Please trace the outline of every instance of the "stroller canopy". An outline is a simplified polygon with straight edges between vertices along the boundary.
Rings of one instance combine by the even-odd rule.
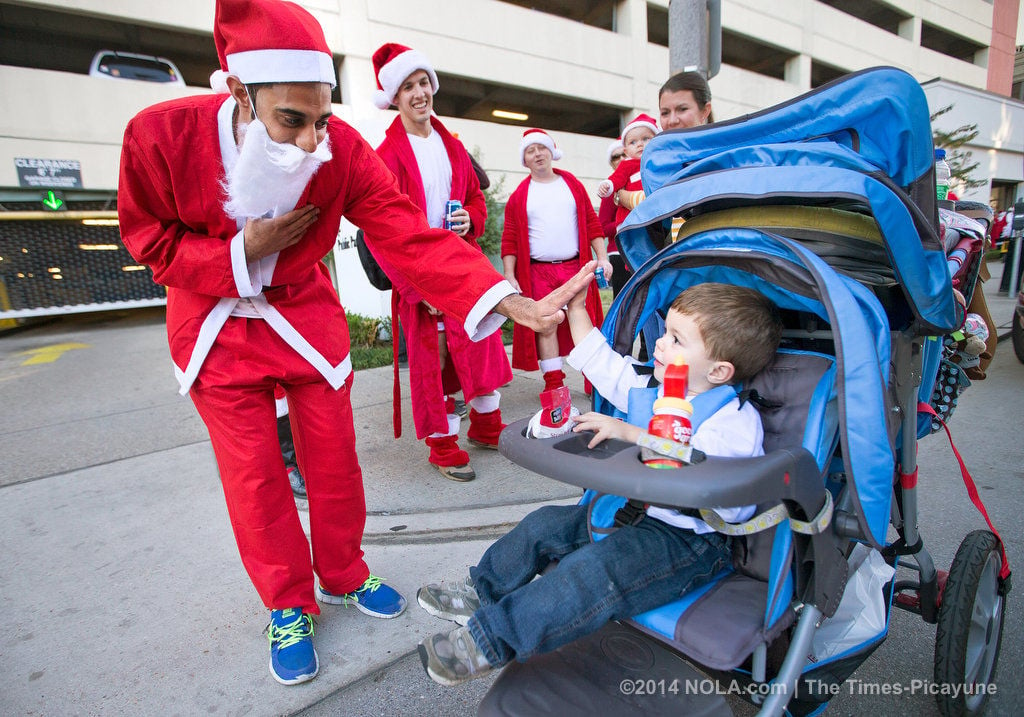
[[[620,226],[617,242],[630,265],[638,268],[658,252],[658,244],[647,229],[675,216],[691,218],[726,209],[774,205],[836,208],[873,219],[877,229],[875,240],[884,251],[887,272],[893,276],[922,332],[942,334],[955,329],[960,319],[951,290],[945,254],[937,233],[938,222],[933,185],[932,144],[927,104],[920,86],[906,72],[884,67],[848,76],[793,101],[747,117],[702,128],[664,132],[646,146],[641,164],[647,197]],[[880,273],[868,267],[870,276]]]

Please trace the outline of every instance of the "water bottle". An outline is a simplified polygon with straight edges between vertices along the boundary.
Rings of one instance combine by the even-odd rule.
[[[653,415],[648,426],[648,433],[653,436],[665,438],[677,443],[688,445],[692,436],[692,405],[686,399],[688,383],[688,367],[679,356],[673,363],[667,366],[663,383],[663,395],[654,402]],[[641,459],[647,467],[663,469],[681,467],[682,462],[643,448],[641,452]]]
[[[947,200],[949,189],[951,174],[951,170],[945,159],[946,153],[944,149],[937,149],[934,151],[935,159],[935,170],[936,190],[937,200],[942,201]]]

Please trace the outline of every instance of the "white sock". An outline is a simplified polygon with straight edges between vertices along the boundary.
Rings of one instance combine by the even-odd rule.
[[[501,394],[497,391],[493,391],[492,393],[475,397],[469,401],[470,406],[478,413],[489,413],[498,410]]]
[[[539,367],[543,374],[554,371],[561,371],[563,366],[562,357],[556,357],[549,359],[543,359],[539,360]]]

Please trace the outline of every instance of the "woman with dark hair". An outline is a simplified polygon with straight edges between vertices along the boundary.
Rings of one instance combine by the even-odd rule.
[[[659,106],[660,122],[662,130],[685,128],[714,122],[711,105],[711,94],[706,79],[699,72],[680,72],[669,78],[659,91]]]

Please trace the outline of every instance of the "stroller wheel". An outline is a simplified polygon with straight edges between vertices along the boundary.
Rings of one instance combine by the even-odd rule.
[[[1012,344],[1016,355],[1019,361],[1024,362],[1024,313],[1019,306],[1014,313],[1011,330]]]
[[[999,573],[1003,564],[998,539],[988,530],[970,532],[961,543],[951,566],[938,615],[934,665],[934,678],[937,685],[945,687],[937,696],[939,710],[947,717],[981,714],[991,692],[1000,649],[1006,600],[1000,592]]]

